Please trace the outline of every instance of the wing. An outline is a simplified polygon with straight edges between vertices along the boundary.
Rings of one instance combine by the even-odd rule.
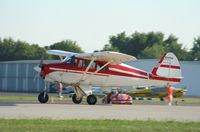
[[[48,50],[47,53],[49,54],[61,56],[66,57],[70,57],[78,53],[69,52],[60,50]]]
[[[61,61],[64,61],[68,59],[78,53],[69,52],[60,50],[48,50],[47,53],[52,55],[56,55],[60,57]]]
[[[117,64],[122,63],[120,62],[131,61],[135,60],[137,59],[133,56],[132,56],[125,54],[117,52],[106,51],[104,52],[100,52],[90,53],[86,53],[76,54],[75,56],[79,58],[90,60],[94,59],[94,60],[98,61],[102,61],[109,62]]]
[[[68,58],[72,56],[76,56],[75,57],[84,59],[89,60],[102,61],[109,62],[113,64],[118,64],[122,62],[129,61],[133,61],[137,59],[133,56],[132,56],[125,54],[117,52],[106,51],[104,52],[87,53],[76,53],[70,52],[59,50],[48,50],[47,52],[48,54],[57,55],[61,57],[65,57]]]

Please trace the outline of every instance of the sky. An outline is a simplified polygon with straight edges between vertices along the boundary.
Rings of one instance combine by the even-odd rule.
[[[116,35],[125,31],[128,36],[134,33],[135,31],[147,33],[153,31],[155,32],[160,31],[164,33],[166,38],[171,34],[173,34],[180,39],[178,41],[184,45],[182,46],[188,49],[192,47],[194,38],[200,36],[200,0],[0,0],[0,38],[12,37],[12,39],[25,41],[32,44],[38,44],[41,46],[47,46],[63,40],[70,39],[77,42],[78,45],[86,52],[91,52],[102,49],[104,45],[109,43],[109,36]]]

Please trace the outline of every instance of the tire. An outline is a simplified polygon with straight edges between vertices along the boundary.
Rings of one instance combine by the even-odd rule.
[[[87,96],[87,103],[90,105],[95,105],[97,101],[97,99],[95,95],[91,95]]]
[[[76,104],[80,104],[82,102],[82,98],[78,99],[77,98],[76,94],[73,94],[72,97],[72,101]]]
[[[44,92],[43,92],[39,94],[38,97],[38,101],[41,103],[47,103],[49,99],[49,97],[47,93],[46,94],[44,98]]]

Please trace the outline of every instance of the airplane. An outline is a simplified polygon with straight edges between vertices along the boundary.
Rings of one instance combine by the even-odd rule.
[[[167,95],[166,90],[167,92],[167,88],[166,86],[160,87],[155,86],[152,86],[148,87],[141,87],[135,89],[137,90],[133,91],[130,91],[126,93],[133,97],[137,97],[142,98],[140,97],[153,98],[158,98],[162,101],[164,101],[164,99]],[[183,95],[188,91],[184,88],[174,88],[173,97],[176,98],[183,97]]]
[[[138,86],[145,85],[151,86],[152,85],[161,86],[169,84],[173,85],[179,83],[182,78],[180,64],[176,56],[172,52],[165,53],[161,59],[158,63],[153,69],[151,73],[139,69],[128,65],[121,62],[131,61],[135,61],[137,59],[133,56],[117,52],[106,51],[102,52],[86,53],[76,53],[59,50],[48,50],[47,53],[53,55],[59,56],[61,61],[56,63],[43,64],[43,61],[41,60],[40,64],[34,68],[40,75],[44,80],[45,84],[44,89],[38,96],[39,103],[46,103],[49,99],[47,87],[48,82],[57,82],[73,86],[75,94],[74,93],[72,97],[72,101],[76,104],[81,104],[83,96],[86,96],[87,103],[90,105],[95,105],[97,101],[96,96],[91,92],[91,88],[94,87],[108,88],[111,87],[134,86]]]

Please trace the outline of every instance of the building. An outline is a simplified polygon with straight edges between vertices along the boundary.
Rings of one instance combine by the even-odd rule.
[[[44,86],[44,82],[43,80],[39,75],[33,68],[40,63],[40,60],[28,60],[24,61],[14,61],[0,62],[0,91],[7,92],[38,92],[43,90]]]

